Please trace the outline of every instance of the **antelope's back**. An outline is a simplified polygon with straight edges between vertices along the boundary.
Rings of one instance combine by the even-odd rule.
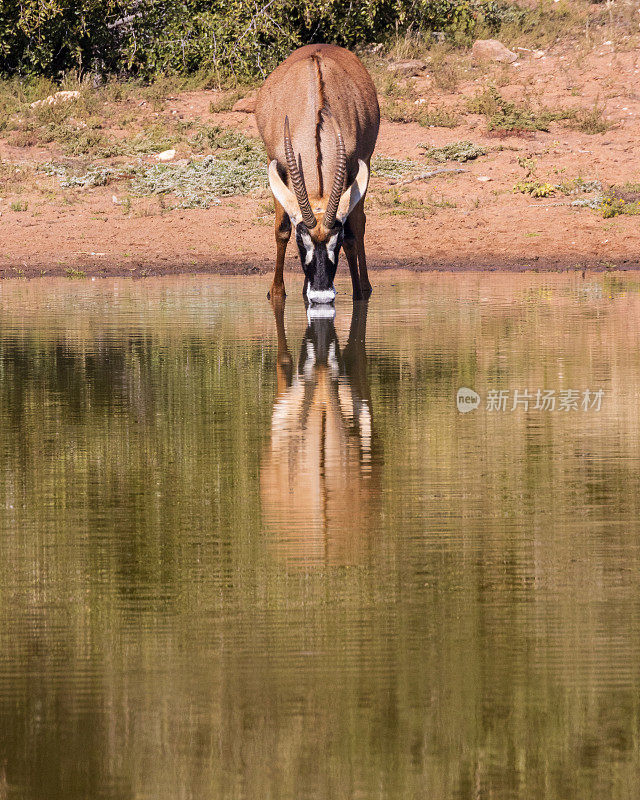
[[[367,71],[357,57],[346,49],[331,45],[308,45],[297,50],[271,73],[259,91],[256,104],[256,121],[270,160],[277,159],[284,171],[285,162],[283,136],[285,115],[289,117],[294,151],[301,154],[306,183],[310,194],[321,195],[330,188],[335,165],[335,137],[330,125],[318,125],[321,109],[329,107],[339,126],[344,139],[347,155],[347,184],[353,180],[357,171],[357,160],[361,159],[368,163],[373,153],[379,128],[380,114],[375,87]]]

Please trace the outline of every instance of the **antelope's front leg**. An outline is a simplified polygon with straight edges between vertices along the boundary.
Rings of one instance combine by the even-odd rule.
[[[364,209],[364,198],[362,198],[349,217],[349,222],[354,234],[357,253],[357,257],[359,270],[359,283],[363,298],[368,299],[372,293],[372,289],[367,270],[364,240],[366,224],[366,217]]]
[[[277,343],[276,376],[276,398],[278,398],[288,390],[292,383],[293,369],[293,361],[288,347],[285,327],[284,322],[284,316],[285,302],[272,300],[272,305],[276,325]]]
[[[268,296],[272,300],[283,300],[286,295],[283,276],[284,261],[286,250],[291,234],[291,222],[289,217],[282,206],[274,196],[275,213],[276,261],[273,280]]]
[[[351,218],[349,217],[346,222],[345,227],[345,233],[343,247],[348,264],[352,281],[353,297],[354,302],[363,299],[358,270],[357,255],[357,242],[351,224]]]

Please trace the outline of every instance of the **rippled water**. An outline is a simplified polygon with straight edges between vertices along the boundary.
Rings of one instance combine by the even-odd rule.
[[[0,293],[0,799],[357,798],[533,798],[628,800],[640,797],[640,277],[482,274],[410,276],[377,274],[371,303],[353,309],[343,285],[335,319],[308,319],[294,281],[284,314],[274,314],[265,297],[265,278],[2,282]],[[457,410],[458,388],[476,391],[480,405],[466,414]],[[537,389],[553,392],[558,408],[534,409]],[[601,391],[601,410],[584,401],[584,393]],[[527,390],[533,399],[512,409],[514,393]],[[506,410],[487,409],[501,390]]]

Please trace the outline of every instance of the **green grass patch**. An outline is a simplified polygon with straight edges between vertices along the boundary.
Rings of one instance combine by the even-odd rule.
[[[565,181],[555,186],[558,192],[565,195],[576,195],[595,192],[602,193],[602,185],[600,181],[578,177],[574,179]]]
[[[377,177],[398,180],[422,169],[419,163],[411,160],[403,160],[379,156],[375,156],[372,160],[371,165],[372,176]]]
[[[132,175],[137,167],[117,167],[93,166],[88,168],[85,173],[75,174],[69,166],[53,162],[46,162],[38,166],[39,171],[58,178],[59,183],[62,188],[79,188],[86,189],[106,185]]]
[[[392,122],[406,123],[415,122],[424,127],[436,127],[455,128],[459,123],[459,117],[455,112],[440,108],[431,107],[426,103],[422,104],[395,98],[383,100],[381,107],[382,116]]]
[[[554,184],[538,179],[530,168],[526,179],[515,183],[512,192],[527,194],[535,198],[547,197],[559,194],[567,196],[585,194],[596,193],[595,197],[588,200],[574,201],[575,206],[598,207],[602,201],[602,184],[596,180],[586,180],[580,177],[558,184]],[[531,160],[523,159],[524,164]]]
[[[458,126],[460,122],[459,116],[454,112],[446,109],[430,108],[423,108],[419,106],[416,115],[416,120],[422,127],[433,127],[454,128]]]
[[[267,186],[266,158],[258,159],[247,157],[239,159],[230,159],[209,155],[201,159],[193,159],[184,164],[161,164],[138,168],[131,182],[131,191],[139,196],[172,194],[182,200],[174,207],[185,208],[206,208],[218,202],[218,198],[246,194]]]
[[[404,189],[392,188],[376,196],[375,201],[384,213],[394,216],[409,216],[423,219],[434,215],[438,209],[447,208],[457,208],[456,203],[442,197],[438,200],[428,197],[418,197],[408,194]]]
[[[545,108],[536,109],[524,104],[517,104],[503,98],[496,88],[491,86],[467,101],[466,109],[470,113],[480,114],[486,117],[488,131],[511,133],[541,131],[548,131],[551,122],[571,119],[575,118],[576,111],[566,109],[555,111]]]
[[[604,108],[596,102],[593,108],[588,110],[584,109],[577,110],[573,117],[568,119],[567,127],[590,135],[601,134],[611,129],[614,125],[604,117]]]
[[[228,92],[218,99],[209,103],[209,113],[221,113],[231,111],[236,102],[242,98],[247,93],[243,91],[239,90]]]
[[[110,183],[127,180],[131,193],[138,196],[161,195],[173,195],[181,201],[166,208],[206,208],[217,202],[218,198],[244,194],[267,187],[266,153],[260,141],[233,130],[212,127],[201,130],[198,134],[205,140],[208,147],[215,150],[214,154],[168,163],[148,164],[139,160],[134,164],[115,165],[111,166],[93,165],[81,172],[77,172],[67,165],[54,162],[48,162],[39,166],[37,170],[56,177],[63,188],[90,188],[104,186]]]
[[[425,156],[432,161],[439,163],[443,163],[450,160],[460,162],[466,162],[487,154],[486,149],[467,140],[452,143],[442,147],[432,147],[427,144],[418,145],[425,150]]]

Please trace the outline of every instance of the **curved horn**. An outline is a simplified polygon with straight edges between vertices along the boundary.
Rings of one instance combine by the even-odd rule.
[[[333,115],[331,116],[336,138],[337,156],[336,170],[330,196],[326,208],[323,221],[324,227],[329,231],[335,223],[338,207],[342,193],[346,171],[346,152],[344,143],[341,132]]]
[[[317,221],[311,207],[303,176],[300,171],[296,162],[291,139],[288,116],[285,116],[284,137],[284,146],[285,154],[288,170],[303,220],[308,229],[312,229],[316,227]]]

